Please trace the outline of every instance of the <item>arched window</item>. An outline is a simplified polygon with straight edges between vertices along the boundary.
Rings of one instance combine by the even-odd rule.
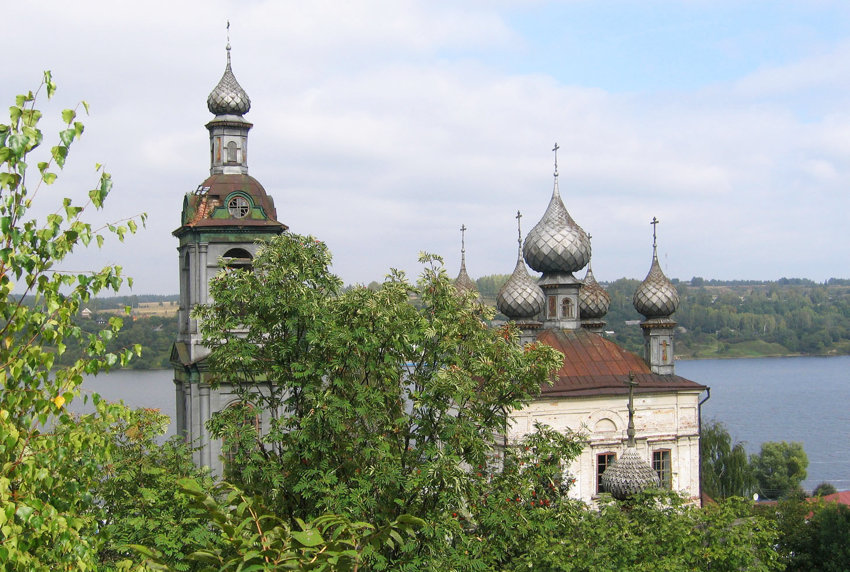
[[[225,264],[228,269],[250,269],[252,266],[252,255],[247,250],[240,248],[234,248],[227,251],[222,258]]]
[[[226,146],[226,151],[227,163],[238,163],[238,147],[236,141],[229,141]]]
[[[234,218],[243,218],[247,216],[250,211],[250,205],[248,199],[240,195],[236,195],[228,201],[228,211]]]
[[[569,298],[563,298],[561,305],[561,318],[574,318],[574,306],[572,300]]]

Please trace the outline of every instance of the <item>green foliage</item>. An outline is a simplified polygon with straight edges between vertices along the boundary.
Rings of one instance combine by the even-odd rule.
[[[496,568],[508,570],[654,570],[677,571],[706,570],[781,570],[773,545],[778,537],[772,521],[751,515],[751,504],[741,499],[731,499],[702,509],[685,503],[683,498],[671,491],[647,491],[632,498],[626,503],[615,502],[607,494],[601,498],[599,510],[589,510],[574,501],[560,504],[558,510],[546,515],[545,526],[537,526],[537,533],[526,539],[527,550]]]
[[[806,477],[807,473],[808,459],[801,443],[797,442],[788,443],[783,441],[762,443],[760,453],[751,456],[750,461],[760,495],[769,499],[776,499],[785,497],[800,490],[800,484]]]
[[[200,548],[187,556],[187,560],[198,564],[197,570],[358,570],[365,549],[383,546],[394,547],[403,543],[402,532],[410,535],[423,524],[421,520],[405,515],[391,523],[379,528],[364,522],[353,522],[342,516],[326,514],[308,523],[295,518],[297,529],[293,528],[265,508],[260,498],[247,496],[235,486],[221,482],[208,493],[209,487],[199,485],[196,480],[186,478],[178,482],[181,491],[190,498],[195,509],[203,512],[218,532],[220,539],[213,548],[202,543]],[[145,555],[149,566],[172,570],[159,551],[138,545],[133,547],[141,554]]]
[[[148,317],[122,320],[121,327],[105,345],[106,351],[118,351],[122,348],[138,346],[140,354],[124,367],[142,370],[170,368],[169,358],[177,325],[177,316],[162,317],[152,316]],[[84,332],[94,334],[101,330],[103,321],[108,321],[110,314],[104,313],[96,313],[89,320],[76,317],[74,323]],[[84,353],[85,346],[69,339],[62,355],[56,357],[57,365],[70,365]]]
[[[677,336],[677,354],[701,357],[744,357],[769,355],[846,353],[850,347],[850,288],[838,281],[823,285],[801,279],[783,279],[777,282],[722,283],[712,280],[699,285],[692,281],[690,286],[682,284],[678,286],[681,302],[675,318],[686,331]]]
[[[239,386],[244,402],[278,413],[263,437],[235,411],[213,417],[211,427],[215,435],[225,438],[234,454],[229,475],[250,494],[260,494],[276,514],[308,520],[330,511],[381,525],[408,513],[436,524],[471,503],[478,479],[467,467],[487,466],[497,435],[504,433],[510,411],[527,403],[563,359],[550,347],[538,344],[522,347],[513,328],[487,329],[480,305],[458,295],[436,257],[423,255],[425,269],[417,285],[410,284],[401,273],[392,272],[378,290],[356,287],[338,295],[340,281],[327,270],[331,259],[324,244],[310,237],[284,234],[260,248],[254,261],[254,272],[223,272],[211,283],[212,304],[197,311],[206,343],[211,347],[211,370]]]
[[[700,450],[703,492],[715,500],[734,496],[743,497],[750,497],[755,489],[756,482],[742,443],[737,443],[733,446],[732,441],[727,429],[721,422],[713,421],[703,425],[700,434]]]
[[[207,512],[192,505],[191,499],[181,492],[177,484],[180,478],[192,478],[206,489],[212,488],[213,482],[209,475],[195,466],[191,458],[191,452],[180,437],[175,437],[163,444],[156,443],[156,438],[164,434],[169,422],[168,417],[152,409],[139,409],[132,412],[118,424],[112,434],[115,447],[112,457],[94,491],[102,510],[100,534],[106,539],[100,550],[101,565],[115,565],[126,562],[132,555],[126,546],[134,544],[156,547],[163,562],[176,570],[193,570],[185,561],[188,555],[199,544],[209,547],[217,546],[217,536],[210,530]]]
[[[828,482],[822,482],[816,486],[811,495],[815,497],[826,496],[838,492],[835,486]]]
[[[100,511],[91,491],[112,451],[109,429],[126,414],[122,407],[105,404],[95,397],[96,413],[74,419],[63,406],[76,397],[83,374],[94,374],[130,360],[133,350],[107,351],[106,345],[122,324],[116,317],[102,331],[86,334],[72,322],[81,305],[96,293],[117,290],[124,281],[119,267],[109,266],[95,272],[74,274],[57,271],[54,267],[78,248],[103,243],[104,236],[81,218],[89,207],[100,208],[113,185],[109,174],[101,171],[88,205],[78,207],[65,198],[60,209],[39,221],[28,212],[39,189],[57,182],[56,168],[63,168],[72,144],[84,131],[74,109],[61,112],[64,128],[46,160],[37,161],[38,174],[33,190],[28,185],[28,161],[44,139],[38,124],[42,114],[35,108],[37,91],[18,96],[10,110],[10,123],[0,125],[0,341],[0,564],[4,570],[93,569],[99,544]],[[83,343],[83,354],[67,366],[55,368],[55,354],[63,353],[70,339]],[[136,228],[135,223],[114,225],[107,230],[120,237]],[[56,87],[49,72],[45,72],[42,86],[50,98]],[[22,303],[25,296],[32,297],[32,304]]]
[[[850,569],[850,549],[847,540],[850,536],[850,507],[834,502],[826,503],[822,501],[814,502],[793,498],[780,501],[776,507],[759,507],[760,511],[775,522],[780,534],[777,544],[777,553],[788,571],[800,572],[814,570],[837,572]]]

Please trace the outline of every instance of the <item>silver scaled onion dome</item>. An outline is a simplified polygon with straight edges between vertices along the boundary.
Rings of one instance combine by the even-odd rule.
[[[553,149],[556,153],[555,158],[554,185],[553,193],[548,206],[542,218],[527,235],[523,247],[524,259],[533,270],[544,273],[571,273],[579,270],[587,265],[591,257],[591,245],[586,233],[571,217],[564,205],[559,192],[558,180],[557,153],[558,145]]]
[[[669,318],[677,309],[679,302],[679,296],[675,287],[662,271],[657,256],[657,246],[655,228],[659,221],[654,217],[651,223],[653,227],[653,257],[650,270],[646,277],[636,290],[633,297],[633,307],[647,319]]]
[[[235,115],[242,116],[250,110],[251,104],[249,96],[236,80],[231,68],[230,44],[228,43],[226,48],[227,52],[227,61],[225,70],[223,76],[208,97],[207,103],[209,111],[215,115]]]
[[[626,449],[623,454],[610,465],[603,473],[601,477],[603,489],[611,494],[615,499],[623,500],[637,493],[646,489],[660,486],[660,480],[657,473],[638,453],[635,444],[634,410],[633,401],[633,389],[636,384],[631,373],[628,380],[629,390],[629,400],[628,405],[629,419],[627,433],[628,437]]]
[[[583,319],[601,319],[607,314],[610,303],[610,294],[598,284],[593,274],[591,265],[589,263],[587,272],[580,290],[580,317]]]
[[[517,214],[518,228],[518,251],[517,262],[513,273],[497,294],[497,307],[499,311],[510,319],[517,321],[532,321],[543,311],[545,304],[545,298],[541,289],[528,273],[522,255],[522,240],[520,222],[521,214],[518,210]]]
[[[466,293],[470,292],[479,293],[475,283],[468,274],[465,265],[465,231],[467,228],[463,224],[461,228],[462,238],[461,261],[460,271],[454,282],[455,289],[461,293]]]

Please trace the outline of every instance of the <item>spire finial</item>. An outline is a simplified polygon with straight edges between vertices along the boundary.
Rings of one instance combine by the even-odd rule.
[[[628,413],[629,417],[627,432],[628,442],[627,440],[627,445],[633,447],[635,446],[635,433],[634,416],[633,393],[634,388],[637,384],[633,371],[629,373],[628,381],[626,382],[629,387]]]
[[[521,222],[522,214],[518,209],[516,217],[518,228],[518,255],[521,256],[522,243],[521,226]]]
[[[556,142],[552,150],[554,153],[554,175],[557,179],[558,175],[558,167],[557,152],[560,148],[557,142]]]
[[[660,221],[654,216],[650,223],[653,227],[653,256],[656,256],[657,241],[656,228]]]
[[[228,68],[231,64],[231,60],[230,51],[231,53],[230,36],[229,31],[230,25],[229,18],[226,24],[226,31],[227,41],[226,46],[227,58],[227,62]]]
[[[462,265],[465,265],[465,232],[467,229],[463,223],[460,229],[460,230],[462,234],[462,247],[461,251],[462,257]]]

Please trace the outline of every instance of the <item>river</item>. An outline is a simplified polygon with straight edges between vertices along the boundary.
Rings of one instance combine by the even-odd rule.
[[[841,490],[850,489],[850,363],[850,356],[678,361],[675,373],[711,387],[710,398],[703,407],[703,419],[723,421],[734,440],[743,442],[749,453],[758,452],[761,443],[768,441],[801,441],[809,458],[808,477],[802,484],[807,491],[826,480]],[[138,371],[118,370],[109,374],[87,379],[83,385],[84,391],[96,391],[109,400],[123,399],[130,406],[157,408],[174,419],[175,396],[171,370]],[[175,428],[172,420],[168,435],[174,434]]]

